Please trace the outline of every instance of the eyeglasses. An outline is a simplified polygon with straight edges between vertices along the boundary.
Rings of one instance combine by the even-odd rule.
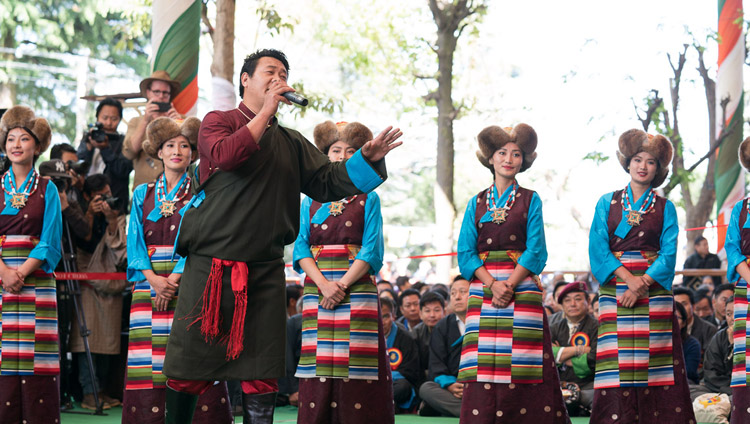
[[[150,91],[158,96],[162,96],[164,95],[168,96],[172,94],[171,93],[170,91],[154,90],[150,90],[149,88],[149,92]]]

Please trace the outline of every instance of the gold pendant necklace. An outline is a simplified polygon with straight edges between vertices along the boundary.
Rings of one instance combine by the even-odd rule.
[[[492,219],[492,222],[496,224],[501,224],[505,222],[507,218],[507,216],[508,210],[504,208],[500,208],[500,209],[493,210],[491,215]]]
[[[627,222],[631,227],[638,226],[640,225],[643,219],[642,215],[643,214],[637,211],[630,210],[627,215]]]
[[[335,201],[330,203],[330,207],[329,211],[330,215],[334,216],[338,216],[342,214],[345,207],[345,205],[343,201]]]
[[[28,196],[22,193],[14,193],[16,194],[12,194],[11,201],[11,207],[18,209],[23,209],[26,205],[27,197]]]
[[[169,217],[173,215],[175,211],[175,202],[173,201],[163,200],[160,206],[160,214],[164,217]]]

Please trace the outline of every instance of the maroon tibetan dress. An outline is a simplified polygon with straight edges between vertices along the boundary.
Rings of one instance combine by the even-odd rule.
[[[306,277],[303,301],[302,349],[296,376],[300,378],[298,424],[394,423],[393,387],[376,287],[370,275],[366,275],[348,288],[346,297],[332,311],[319,307],[320,296],[317,286]],[[341,215],[328,217],[322,224],[309,224],[309,246],[318,267],[327,278],[334,281],[343,276],[361,247],[365,222],[365,205],[369,195],[360,194],[346,205]],[[312,201],[309,212],[310,222],[322,204]],[[370,333],[365,342],[356,334]],[[346,347],[342,349],[338,343],[345,338]],[[337,349],[331,349],[335,338]]]
[[[156,188],[154,182],[145,186],[145,196],[141,202],[138,191],[144,186],[138,187],[134,195],[128,246],[130,259],[128,278],[136,280],[131,307],[127,378],[123,398],[122,424],[161,424],[165,423],[166,377],[162,372],[166,347],[177,301],[176,296],[169,304],[166,311],[157,311],[152,304],[156,294],[139,270],[144,264],[137,265],[134,237],[141,237],[149,257],[144,259],[150,263],[152,271],[160,275],[169,275],[177,262],[171,260],[175,238],[179,229],[181,216],[178,212],[193,196],[188,192],[176,205],[176,210],[173,215],[159,218],[156,222],[146,219],[154,209]],[[221,382],[212,386],[199,396],[192,423],[199,424],[232,423],[232,419],[226,383]],[[134,213],[137,207],[141,214]],[[132,226],[140,225],[140,230]]]

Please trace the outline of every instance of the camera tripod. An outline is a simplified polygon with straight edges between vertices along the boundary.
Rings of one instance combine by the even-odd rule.
[[[58,307],[61,325],[61,368],[66,374],[61,382],[61,400],[62,412],[93,415],[108,415],[103,412],[103,402],[99,397],[99,389],[88,339],[90,332],[86,324],[84,312],[81,306],[81,294],[79,280],[64,280],[65,286],[65,293],[60,293],[60,300],[63,305]],[[68,357],[70,340],[70,329],[73,324],[70,315],[70,304],[71,300],[74,309],[78,327],[83,343],[93,387],[93,394],[96,407],[95,412],[73,411],[70,390],[70,371],[72,366],[71,361]],[[75,248],[73,244],[68,222],[63,217],[62,258],[63,270],[70,273],[78,271]]]

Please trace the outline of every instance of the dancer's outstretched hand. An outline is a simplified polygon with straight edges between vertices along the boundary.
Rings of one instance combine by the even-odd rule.
[[[394,129],[391,125],[385,129],[373,139],[364,144],[361,150],[364,157],[371,162],[377,162],[386,156],[389,152],[402,144],[402,141],[395,141],[403,135],[399,128]]]

